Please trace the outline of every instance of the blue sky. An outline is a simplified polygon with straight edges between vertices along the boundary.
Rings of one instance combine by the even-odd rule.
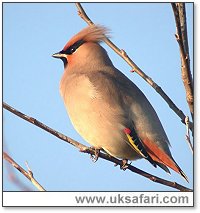
[[[58,52],[72,36],[88,25],[77,15],[76,5],[72,3],[3,3],[3,101],[21,111],[37,119],[49,126],[84,144],[89,145],[76,132],[70,122],[59,93],[59,82],[63,73],[63,66],[62,62],[51,57],[53,53]],[[129,171],[122,171],[111,163],[100,159],[96,163],[92,162],[89,155],[80,153],[77,149],[4,110],[3,118],[4,126],[4,143],[9,153],[21,166],[25,167],[25,161],[28,161],[29,165],[33,172],[35,177],[46,190],[51,191],[159,191],[174,189],[153,182]],[[185,114],[189,116],[180,70],[180,57],[178,45],[174,36],[176,29],[171,5],[167,3],[84,3],[82,5],[92,20],[96,23],[104,25],[111,29],[111,39],[119,48],[124,49],[137,65],[159,85]],[[131,68],[117,55],[104,44],[103,44],[115,66],[131,79],[146,95],[154,107],[163,125],[171,143],[171,151],[174,158],[190,180],[189,185],[177,174],[171,170],[171,177],[160,169],[155,169],[145,160],[132,161],[133,165],[162,178],[177,182],[191,188],[193,184],[193,169],[192,155],[185,141],[185,127],[180,120],[155,91],[139,76],[135,73],[130,73]],[[188,34],[191,64],[193,70],[193,6],[190,2],[186,4],[187,14]],[[8,171],[5,166],[3,188],[5,190],[21,190],[8,179]],[[23,183],[31,189],[35,190],[31,183],[17,171],[13,170]]]

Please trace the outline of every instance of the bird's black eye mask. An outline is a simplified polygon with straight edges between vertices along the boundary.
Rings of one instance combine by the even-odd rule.
[[[70,46],[65,50],[60,51],[60,53],[70,55],[74,53],[85,41],[84,40],[80,40],[74,43],[74,44]]]
[[[74,53],[84,42],[85,44],[85,41],[84,40],[80,40],[76,42],[70,46],[65,50],[63,50],[59,52],[52,55],[54,58],[58,58],[62,60],[64,64],[64,66],[65,68],[67,64],[67,60],[66,55],[70,55]]]

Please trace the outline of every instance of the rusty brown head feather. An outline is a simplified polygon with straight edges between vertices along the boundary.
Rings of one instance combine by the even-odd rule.
[[[63,49],[64,51],[66,50],[75,43],[79,41],[88,42],[99,42],[103,40],[108,33],[108,29],[106,27],[99,25],[92,25],[85,28],[71,38],[64,47]]]

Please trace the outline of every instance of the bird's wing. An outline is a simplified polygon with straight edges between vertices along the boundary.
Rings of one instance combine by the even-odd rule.
[[[140,155],[147,160],[155,167],[156,167],[156,163],[151,157],[146,150],[146,149],[143,144],[139,137],[137,135],[137,133],[136,133],[134,128],[133,127],[131,131],[129,128],[125,128],[124,131],[125,135],[126,135],[128,140],[125,141],[132,147],[130,148],[132,148]]]
[[[150,103],[145,96],[134,83],[130,81],[127,77],[117,70],[113,73],[105,72],[96,72],[92,74],[89,78],[98,91],[100,90],[105,102],[113,106],[120,106],[123,111],[124,117],[125,118],[123,125],[128,128],[132,129],[132,135],[129,135],[128,140],[129,144],[135,151],[155,165],[155,161],[159,163],[157,165],[164,169],[166,171],[170,171],[165,167],[167,166],[179,173],[187,180],[187,178],[183,172],[174,160],[169,149],[169,141],[160,121],[155,111]],[[132,123],[134,123],[134,129],[132,124]]]

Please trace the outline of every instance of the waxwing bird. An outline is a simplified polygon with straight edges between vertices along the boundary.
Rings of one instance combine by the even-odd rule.
[[[90,144],[97,149],[102,149],[112,156],[123,159],[134,160],[144,158],[150,162],[154,167],[158,166],[170,173],[168,167],[180,174],[188,181],[187,177],[178,165],[173,158],[169,149],[169,141],[161,123],[155,111],[150,103],[140,89],[121,72],[115,68],[104,48],[99,44],[107,33],[107,29],[101,26],[95,25],[94,25],[85,28],[70,39],[61,51],[52,56],[61,59],[64,64],[64,73],[60,82],[60,93],[62,97],[70,119],[74,127],[81,136]]]

